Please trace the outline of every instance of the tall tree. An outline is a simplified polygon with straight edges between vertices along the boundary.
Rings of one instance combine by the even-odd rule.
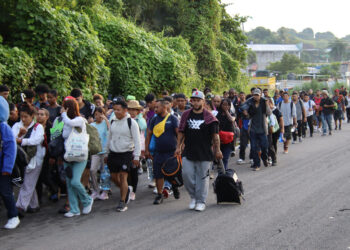
[[[330,53],[330,57],[332,61],[341,61],[345,59],[346,55],[347,44],[343,41],[340,39],[335,39],[331,44],[330,42],[330,46],[331,50]]]

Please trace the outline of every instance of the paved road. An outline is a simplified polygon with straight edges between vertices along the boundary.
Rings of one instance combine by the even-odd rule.
[[[129,205],[129,210],[123,214],[115,212],[118,196],[116,190],[111,200],[96,202],[91,215],[68,219],[56,214],[57,207],[51,204],[44,206],[38,214],[26,216],[17,230],[9,232],[0,229],[0,249],[7,249],[350,249],[350,166],[349,162],[350,150],[350,125],[344,125],[343,131],[335,132],[333,136],[322,137],[317,133],[313,139],[308,138],[301,144],[291,145],[289,155],[278,154],[280,164],[276,167],[263,168],[258,172],[252,172],[248,165],[236,166],[233,160],[230,165],[237,170],[239,178],[243,181],[246,192],[244,205],[216,205],[214,194],[210,191],[207,210],[201,213],[187,210],[189,198],[184,189],[181,197],[177,202],[172,196],[160,206],[152,206],[153,196],[144,179],[136,200]],[[1,211],[0,223],[5,224],[4,211]]]

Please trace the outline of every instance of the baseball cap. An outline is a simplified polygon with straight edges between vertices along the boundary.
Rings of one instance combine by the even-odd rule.
[[[196,98],[203,99],[204,101],[204,96],[203,92],[196,90],[198,91],[194,91],[192,94],[191,98]]]
[[[252,94],[255,95],[261,95],[261,93],[260,89],[256,88],[253,92]]]
[[[326,90],[322,90],[322,94],[324,94],[328,95],[328,91]]]

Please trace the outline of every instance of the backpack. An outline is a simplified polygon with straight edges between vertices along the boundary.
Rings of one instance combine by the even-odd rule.
[[[291,100],[290,104],[291,108],[291,116],[293,116],[293,103]],[[278,106],[279,104],[279,111],[281,108],[282,102],[279,102]]]
[[[127,120],[128,126],[131,133],[131,127],[132,121],[130,117],[128,117]],[[112,120],[110,125],[112,125],[115,120]]]
[[[97,128],[87,123],[86,124],[86,131],[89,136],[89,140],[88,147],[90,156],[91,155],[95,155],[101,152],[102,152],[102,146],[99,134]]]
[[[171,183],[173,187],[179,187],[183,185],[182,170],[182,161],[181,156],[177,157],[172,157],[166,160],[164,164],[162,165],[161,170],[165,178],[165,179]]]
[[[269,127],[271,123],[271,119],[270,121],[271,117],[274,121],[274,125],[272,129],[273,134],[274,133],[278,131],[280,129],[278,121],[275,115],[273,113],[268,117],[269,121]]]
[[[61,117],[57,118],[59,119],[56,119],[53,126],[50,130],[50,142],[48,146],[48,151],[50,156],[56,158],[64,155],[65,150],[64,145],[64,140],[62,135],[64,123]]]
[[[243,199],[244,191],[242,182],[238,180],[236,173],[233,169],[229,169],[225,170],[222,163],[222,159],[220,162],[221,168],[216,179],[213,184],[214,192],[216,193],[217,197],[217,204],[224,203],[236,203],[241,204]]]
[[[37,147],[36,145],[32,146],[33,145],[29,145],[27,146],[23,146],[24,151],[27,153],[28,157],[29,161],[30,160],[36,155],[37,151]],[[24,135],[24,139],[26,139],[30,138],[31,135],[33,130],[35,131],[39,124],[40,123],[36,123],[30,128],[29,128],[25,136]]]

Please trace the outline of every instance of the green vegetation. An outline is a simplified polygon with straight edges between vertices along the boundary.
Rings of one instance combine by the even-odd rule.
[[[284,75],[291,73],[302,74],[307,72],[306,69],[306,65],[302,63],[302,62],[297,56],[290,54],[285,53],[287,54],[284,54],[282,59],[278,62],[271,63],[268,67],[269,70],[274,71],[279,73],[279,76]]]
[[[248,80],[240,71],[247,59],[246,38],[240,28],[245,19],[238,16],[232,17],[228,15],[219,0],[201,0],[195,1],[177,0],[17,0],[0,2],[0,45],[0,84],[8,84],[11,88],[19,91],[24,88],[32,87],[40,83],[45,83],[59,91],[60,95],[67,95],[72,87],[83,88],[84,95],[88,98],[97,92],[104,94],[132,94],[142,99],[147,92],[159,93],[163,90],[189,92],[192,87],[210,86],[214,91],[220,91],[224,88],[235,87],[239,90],[244,89]]]

